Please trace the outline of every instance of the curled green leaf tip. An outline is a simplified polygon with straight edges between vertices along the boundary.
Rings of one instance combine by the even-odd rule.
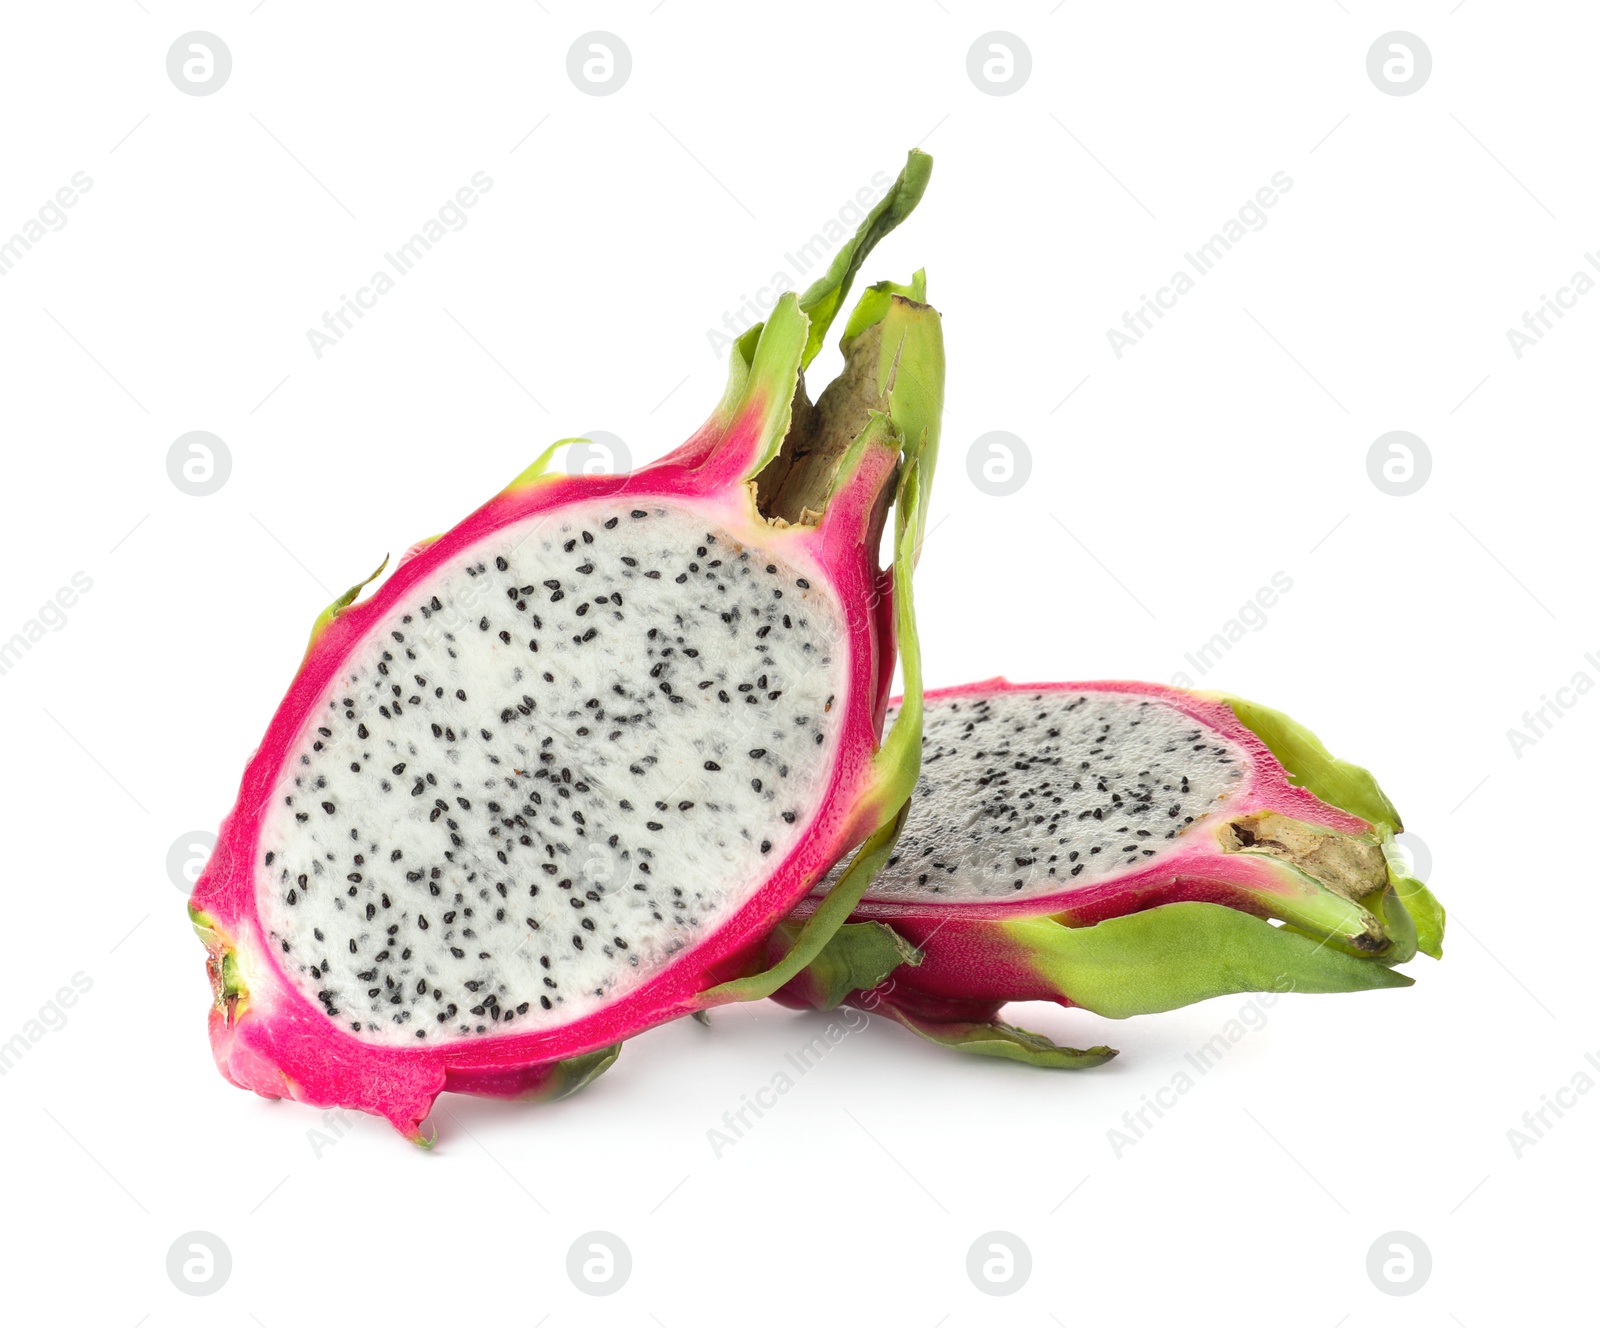
[[[1312,731],[1279,710],[1225,694],[1220,697],[1230,706],[1237,718],[1263,742],[1288,773],[1292,783],[1306,789],[1324,802],[1396,834],[1403,828],[1398,812],[1367,769],[1333,756]]]
[[[320,613],[314,622],[307,648],[314,644],[322,633],[344,609],[354,603],[362,590],[378,578],[384,572],[390,557],[386,553],[379,565],[371,574],[348,589],[339,596]]]

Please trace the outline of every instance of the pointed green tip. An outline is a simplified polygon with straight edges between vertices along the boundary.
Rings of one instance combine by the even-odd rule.
[[[511,492],[527,488],[541,479],[546,475],[551,460],[557,451],[572,444],[589,441],[580,437],[569,437],[557,440],[546,447],[543,452],[508,484],[503,492]]]
[[[855,991],[872,991],[886,981],[902,965],[919,966],[924,956],[914,945],[885,923],[869,921],[843,924],[807,969],[804,978],[807,1003],[818,1009],[834,1009]]]
[[[924,269],[920,269],[913,275],[912,282],[904,285],[887,280],[875,283],[862,292],[847,321],[840,343],[841,350],[847,354],[850,344],[865,330],[883,320],[888,313],[894,296],[920,304],[926,304],[926,277]]]
[[[619,1057],[622,1046],[621,1041],[563,1061],[557,1086],[550,1100],[559,1100],[585,1088],[613,1065]]]
[[[1239,720],[1262,741],[1287,772],[1292,783],[1305,789],[1326,803],[1392,833],[1403,829],[1399,813],[1367,769],[1333,756],[1315,734],[1283,712],[1235,696],[1219,694]]]
[[[1281,712],[1237,697],[1221,694],[1221,698],[1245,726],[1255,733],[1284,767],[1292,783],[1305,789],[1326,803],[1367,821],[1376,828],[1386,861],[1390,883],[1415,927],[1417,948],[1434,959],[1441,958],[1446,916],[1441,904],[1422,882],[1412,876],[1393,838],[1403,829],[1400,815],[1369,770],[1333,756],[1313,732]]]
[[[822,347],[831,323],[843,304],[855,276],[867,256],[880,240],[905,220],[920,202],[931,175],[932,157],[914,148],[908,154],[906,164],[883,198],[878,202],[862,223],[855,236],[835,257],[827,272],[800,296],[800,306],[812,322],[801,367],[808,365]]]
[[[795,935],[794,942],[782,959],[765,971],[722,983],[699,993],[696,999],[700,1009],[723,1003],[767,998],[806,969],[843,925],[894,848],[909,810],[909,801],[902,801],[891,816],[871,833],[856,852],[847,870]]]
[[[825,274],[799,295],[789,292],[780,297],[766,321],[746,329],[733,344],[729,383],[716,413],[728,422],[753,403],[768,417],[752,474],[757,473],[779,452],[789,421],[797,380],[819,351],[861,265],[878,242],[908,216],[922,196],[932,165],[928,155],[913,150],[904,170],[833,259]],[[849,318],[844,346],[848,357],[850,344],[871,326],[884,324],[879,366],[879,395],[884,397],[891,369],[900,369],[899,387],[889,394],[889,408],[904,439],[908,458],[926,450],[930,461],[923,471],[925,497],[943,401],[943,346],[936,313],[925,305],[926,277],[920,270],[906,286],[886,281],[868,291]],[[922,322],[907,313],[912,308],[920,312]]]
[[[1163,1012],[1215,996],[1252,991],[1290,991],[1325,994],[1408,986],[1413,980],[1377,960],[1349,955],[1290,926],[1276,927],[1262,919],[1220,904],[1182,902],[1158,906],[1082,928],[1067,927],[1048,918],[1023,918],[995,924],[1026,952],[1035,970],[1072,1003],[1110,1018]]]
[[[1085,1069],[1104,1064],[1119,1053],[1106,1045],[1082,1049],[1061,1046],[1045,1036],[1001,1022],[934,1021],[913,1014],[889,1001],[876,1007],[927,1041],[961,1052],[1011,1060],[1041,1068],[1062,1069]]]
[[[799,306],[810,322],[800,367],[805,369],[819,351],[860,267],[877,243],[907,218],[921,200],[931,174],[932,157],[916,148],[909,151],[906,164],[881,200],[871,210],[854,235],[835,256],[826,272],[799,296]],[[763,326],[757,323],[738,338],[735,351],[747,364],[751,363]]]
[[[389,555],[386,553],[377,568],[368,576],[348,589],[323,610],[314,621],[307,647],[308,652],[327,628],[342,611],[354,602],[364,588],[378,578],[387,566]]]
[[[1410,875],[1407,862],[1391,834],[1384,834],[1382,844],[1390,883],[1402,907],[1415,927],[1417,949],[1435,960],[1442,959],[1442,945],[1447,919],[1443,906],[1422,881]]]

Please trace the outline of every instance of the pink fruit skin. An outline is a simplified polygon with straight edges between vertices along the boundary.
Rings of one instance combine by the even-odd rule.
[[[519,519],[590,498],[665,499],[694,506],[729,532],[759,533],[749,489],[740,479],[753,465],[775,404],[758,390],[725,428],[713,420],[678,452],[627,477],[552,476],[507,489],[434,542],[415,547],[369,600],[343,610],[317,635],[243,777],[240,794],[190,902],[215,930],[214,985],[223,947],[234,951],[248,996],[236,1005],[219,995],[210,1015],[211,1042],[218,1066],[229,1081],[267,1097],[291,1098],[320,1107],[346,1106],[385,1116],[404,1134],[421,1139],[421,1123],[441,1090],[520,1096],[540,1088],[553,1062],[603,1047],[697,1008],[702,989],[749,969],[764,936],[885,813],[873,784],[893,651],[892,625],[886,625],[876,556],[896,454],[892,447],[875,448],[831,499],[820,524],[777,531],[760,525],[762,536],[840,607],[847,631],[847,683],[836,764],[828,790],[803,836],[765,883],[731,918],[661,972],[607,1008],[555,1029],[412,1049],[366,1044],[335,1025],[285,977],[257,919],[255,885],[261,818],[284,774],[284,763],[343,661],[377,623],[428,575],[465,555],[479,541]]]
[[[1253,891],[1284,894],[1287,888],[1272,859],[1246,854],[1223,854],[1212,836],[1202,831],[1188,835],[1184,847],[1144,870],[1023,900],[939,901],[936,905],[874,900],[870,894],[858,904],[849,920],[886,922],[925,954],[922,965],[896,970],[893,1001],[951,1002],[943,1017],[985,1020],[981,1005],[1034,999],[1070,1004],[1040,971],[1028,950],[989,924],[992,920],[1047,915],[1071,926],[1084,926],[1166,903],[1189,901],[1217,903],[1265,917],[1267,911]],[[1370,823],[1330,806],[1289,781],[1260,738],[1240,722],[1225,701],[1155,684],[1115,681],[1015,684],[998,677],[978,683],[929,691],[924,695],[930,711],[945,699],[977,700],[1007,693],[1095,692],[1145,696],[1170,704],[1240,746],[1250,767],[1245,779],[1218,807],[1238,812],[1272,810],[1302,821],[1353,834],[1371,833]],[[794,990],[774,998],[802,1008],[810,1004]],[[817,906],[814,897],[801,904],[793,916],[804,920]]]

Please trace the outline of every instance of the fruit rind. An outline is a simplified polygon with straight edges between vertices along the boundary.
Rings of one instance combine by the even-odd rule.
[[[1293,991],[1322,994],[1410,986],[1412,979],[1384,965],[1356,957],[1224,905],[1188,902],[1160,906],[1082,928],[1064,927],[1048,918],[1009,920],[998,924],[1006,937],[1021,949],[1062,1001],[1110,1018],[1164,1012],[1216,996],[1255,991]]]
[[[734,1001],[746,1001],[767,998],[797,976],[821,954],[839,928],[844,924],[871,880],[892,851],[904,822],[907,804],[903,804],[893,819],[877,827],[859,849],[835,890],[800,927],[793,944],[783,958],[766,970],[724,983],[700,993],[694,1002],[697,1010]]]
[[[924,1018],[890,1000],[872,1007],[898,1022],[925,1040],[960,1052],[1010,1060],[1041,1068],[1056,1069],[1087,1069],[1106,1063],[1118,1054],[1115,1049],[1103,1045],[1084,1049],[1061,1046],[1045,1036],[999,1021],[938,1021]]]
[[[853,279],[872,248],[914,210],[924,193],[931,174],[932,157],[914,148],[908,154],[906,164],[883,198],[877,202],[860,225],[856,234],[835,256],[826,272],[799,296],[799,306],[809,316],[811,323],[800,367],[807,367],[825,342],[828,329],[848,294]]]
[[[1282,766],[1292,784],[1305,788],[1324,803],[1340,808],[1372,824],[1397,833],[1403,828],[1397,811],[1369,771],[1360,766],[1333,756],[1311,730],[1281,711],[1225,693],[1212,693],[1211,697],[1224,703],[1247,729],[1256,734]]]
[[[385,568],[341,596],[318,618],[303,662],[241,784],[240,796],[195,892],[197,922],[219,985],[211,1022],[213,1051],[225,1078],[265,1096],[292,1098],[323,1107],[346,1106],[383,1115],[405,1136],[425,1145],[424,1121],[437,1094],[446,1089],[543,1099],[576,1090],[612,1063],[619,1039],[702,1006],[705,989],[743,970],[799,893],[853,846],[862,845],[861,889],[898,831],[920,754],[916,706],[895,728],[887,756],[878,740],[895,646],[909,656],[907,686],[920,690],[909,582],[936,437],[928,426],[912,440],[895,425],[895,394],[856,440],[820,518],[802,529],[778,529],[753,505],[748,484],[781,449],[793,415],[802,368],[816,352],[868,249],[911,210],[926,181],[928,160],[914,152],[904,174],[843,255],[803,297],[790,293],[734,350],[727,389],[711,419],[682,449],[628,476],[571,476],[549,469],[557,450],[576,440],[560,439],[476,512],[440,536],[413,546],[367,600],[359,595]],[[264,810],[279,798],[290,752],[358,643],[427,580],[500,529],[594,498],[609,498],[631,485],[631,491],[691,505],[748,546],[779,549],[804,571],[800,586],[829,593],[841,608],[866,610],[849,625],[833,657],[846,660],[840,737],[825,796],[798,844],[762,870],[740,910],[689,949],[697,962],[668,965],[622,999],[555,1029],[413,1046],[356,1037],[306,998],[256,912],[257,874],[273,861],[259,841]],[[849,899],[841,894],[840,905],[803,934],[797,969],[848,914]],[[891,487],[899,485],[892,566],[879,569],[877,552]],[[942,360],[918,378],[942,388]],[[921,305],[922,326],[937,328],[937,314]],[[918,342],[938,352],[938,340],[923,331]]]
[[[908,885],[869,895],[835,943],[843,949],[867,922],[888,924],[922,962],[883,971],[863,965],[863,979],[879,979],[843,997],[848,1003],[893,1017],[921,1035],[961,1049],[1050,1065],[1027,1054],[1035,1034],[1017,1034],[998,1015],[1012,1001],[1047,1000],[1116,1018],[1165,1011],[1210,997],[1248,991],[1352,992],[1410,985],[1411,979],[1393,969],[1422,950],[1437,957],[1444,917],[1430,893],[1409,874],[1394,835],[1401,821],[1368,771],[1332,757],[1310,731],[1278,712],[1235,698],[1134,683],[1012,685],[998,680],[928,693],[929,709],[949,700],[969,733],[975,716],[968,704],[1006,695],[1105,693],[1140,703],[1164,701],[1242,749],[1226,759],[1243,761],[1249,773],[1212,816],[1203,816],[1148,866],[1029,897],[918,893]],[[818,963],[776,997],[785,1004],[823,1008],[840,999],[838,973],[849,971],[851,955],[825,951]],[[908,852],[950,851],[945,842],[921,837]],[[1047,799],[1049,786],[1029,787]]]
[[[356,583],[340,595],[321,612],[314,621],[307,646],[307,653],[314,649],[327,629],[342,612],[355,602],[363,589],[377,579],[386,568],[389,560],[386,554],[376,569],[363,580]]]
[[[1403,831],[1401,816],[1368,769],[1332,755],[1312,730],[1278,710],[1230,694],[1216,693],[1245,727],[1256,735],[1285,769],[1291,782],[1328,804],[1367,821],[1374,829],[1388,865],[1389,882],[1415,925],[1416,947],[1434,959],[1441,959],[1446,917],[1443,907],[1422,882],[1411,875],[1405,858],[1395,844],[1395,837]]]

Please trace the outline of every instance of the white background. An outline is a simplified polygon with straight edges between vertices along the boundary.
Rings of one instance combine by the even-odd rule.
[[[1600,294],[1578,305],[1519,360],[1505,334],[1600,246],[1593,16],[1583,6],[1492,3],[1096,6],[1080,3],[348,5],[100,3],[5,7],[0,45],[0,237],[23,225],[78,170],[94,187],[0,281],[6,493],[0,639],[81,571],[94,587],[0,682],[6,854],[0,1041],[23,1029],[78,971],[94,985],[0,1080],[7,1314],[19,1322],[521,1324],[947,1323],[1493,1324],[1593,1318],[1592,1223],[1579,1182],[1596,1166],[1600,1092],[1585,1096],[1519,1158],[1506,1133],[1600,1053],[1593,989],[1596,912],[1586,781],[1600,705],[1592,692],[1519,756],[1506,733],[1600,651],[1591,559]],[[821,1025],[764,1002],[643,1035],[590,1091],[549,1108],[444,1099],[435,1152],[229,1088],[209,1061],[203,960],[164,862],[174,839],[218,822],[323,604],[378,561],[465,515],[555,438],[604,428],[645,461],[679,442],[712,407],[725,373],[705,334],[878,172],[920,141],[937,161],[924,205],[867,263],[864,281],[927,269],[950,356],[944,460],[917,590],[930,686],[985,678],[1190,677],[1283,707],[1377,773],[1433,856],[1431,883],[1452,914],[1443,964],[1418,959],[1411,990],[1286,999],[1142,1139],[1116,1156],[1107,1135],[1247,1001],[1239,996],[1125,1024],[1043,1007],[1016,1014],[1067,1042],[1123,1049],[1105,1068],[1071,1075],[949,1055],[881,1021],[851,1035],[719,1159],[706,1135]],[[494,189],[339,345],[316,358],[305,334],[479,170]],[[1116,357],[1106,333],[1279,170],[1294,188],[1136,347]],[[563,1270],[570,1243],[597,1228],[628,1243],[633,1277],[609,1299],[580,1296]],[[1028,1243],[1033,1276],[1009,1299],[979,1295],[964,1270],[973,1239],[998,1228]],[[1432,1280],[1404,1299],[1379,1294],[1364,1270],[1369,1245],[1400,1229],[1432,1250]],[[169,1245],[192,1230],[227,1243],[233,1275],[212,1298],[181,1296],[164,1269]],[[222,437],[234,469],[219,493],[191,498],[167,478],[167,448],[191,429]],[[566,76],[568,46],[595,28],[626,42],[633,73],[613,96],[584,96]],[[166,50],[195,28],[225,40],[234,69],[214,95],[184,96],[166,76]],[[1367,48],[1396,28],[1423,38],[1434,70],[1413,96],[1385,96],[1366,75]],[[967,478],[967,448],[992,429],[1024,439],[1033,473],[1014,496],[989,497]],[[966,74],[968,47],[992,28],[1017,34],[1033,72],[1013,96],[986,96]],[[1424,439],[1433,473],[1418,493],[1391,497],[1368,479],[1368,448],[1391,429]],[[1294,587],[1203,679],[1183,661],[1279,571]]]

